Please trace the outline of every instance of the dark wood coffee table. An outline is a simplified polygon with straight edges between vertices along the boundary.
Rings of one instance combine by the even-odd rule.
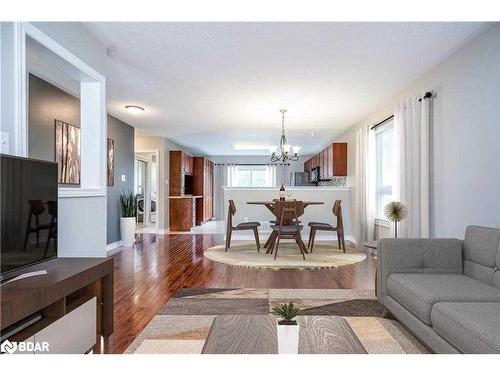
[[[265,315],[253,315],[249,316],[237,315],[216,316],[201,354],[278,354],[276,317]],[[367,352],[345,319],[341,317],[331,316],[302,316],[297,319],[300,326],[299,343],[299,354],[366,354]]]

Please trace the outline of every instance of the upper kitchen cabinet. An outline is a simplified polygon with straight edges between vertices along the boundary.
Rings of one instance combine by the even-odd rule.
[[[193,175],[193,169],[194,169],[193,165],[194,161],[193,162],[193,157],[185,153],[182,153],[182,170],[185,174],[189,175]]]
[[[320,179],[329,179],[335,177],[347,176],[347,143],[332,143],[318,154],[307,160],[304,164],[304,171],[309,172],[314,168],[318,166],[320,167]]]

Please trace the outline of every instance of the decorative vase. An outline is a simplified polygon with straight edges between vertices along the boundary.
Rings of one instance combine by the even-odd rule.
[[[278,354],[298,354],[299,334],[299,325],[283,325],[277,324],[278,346]]]
[[[134,245],[135,240],[136,218],[134,217],[120,217],[120,230],[122,242],[122,245],[126,247],[130,247]]]

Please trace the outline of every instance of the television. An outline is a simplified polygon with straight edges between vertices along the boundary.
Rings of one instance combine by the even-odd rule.
[[[0,279],[4,280],[23,273],[23,268],[33,264],[57,257],[57,234],[58,168],[55,162],[45,161],[0,154],[0,193],[1,197],[0,206],[1,225],[0,230],[0,262],[1,268]]]

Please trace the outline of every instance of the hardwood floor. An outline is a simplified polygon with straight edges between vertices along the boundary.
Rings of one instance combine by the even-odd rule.
[[[203,257],[204,249],[223,243],[223,235],[195,234],[168,234],[164,235],[142,234],[142,242],[134,248],[118,248],[110,256],[114,257],[115,281],[114,293],[115,307],[114,334],[108,339],[102,340],[96,351],[106,353],[122,353],[160,310],[171,296],[181,287],[205,288],[354,288],[373,289],[376,265],[376,260],[372,256],[357,264],[334,269],[316,270],[284,270],[276,271],[241,268],[215,263]]]

